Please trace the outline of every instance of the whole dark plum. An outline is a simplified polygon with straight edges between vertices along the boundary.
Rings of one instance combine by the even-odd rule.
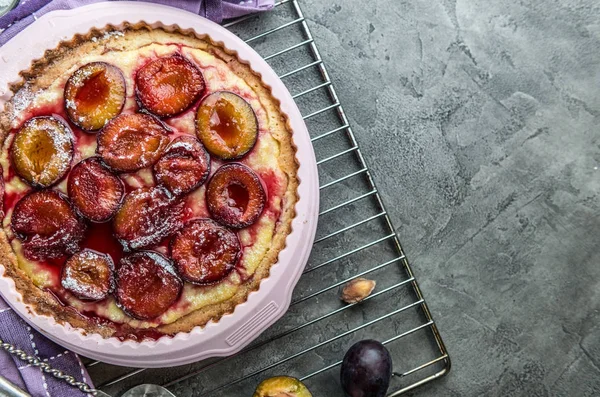
[[[388,351],[380,342],[373,340],[364,340],[356,343],[348,350],[343,360],[341,368],[341,383],[347,397],[384,397],[388,389],[392,373],[392,360]]]

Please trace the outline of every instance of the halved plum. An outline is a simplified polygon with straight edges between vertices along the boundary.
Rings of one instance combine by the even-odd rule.
[[[194,136],[180,136],[172,141],[163,155],[154,166],[154,174],[159,185],[162,185],[175,195],[179,195],[187,193],[195,189],[204,183],[209,176],[210,168],[210,156],[199,141]]]
[[[82,300],[98,301],[106,298],[114,289],[114,263],[109,255],[89,249],[84,249],[69,258],[64,264],[61,275],[61,285],[77,297]]]
[[[312,395],[305,385],[299,380],[295,378],[287,376],[279,376],[266,379],[259,384],[254,392],[253,397],[312,397]]]
[[[223,160],[239,159],[249,152],[255,145],[258,134],[258,122],[251,105],[238,95],[228,91],[219,91],[211,94],[204,98],[197,111],[196,118],[196,129],[198,137],[211,154]]]
[[[152,165],[159,159],[169,142],[168,131],[160,121],[151,115],[143,114],[123,114],[111,120],[97,136],[97,152],[108,166],[117,172],[133,172]]]
[[[149,187],[136,190],[128,194],[125,198],[122,205],[113,218],[113,229],[115,236],[126,252],[149,247],[158,244],[161,240],[177,231],[183,226],[185,205],[184,201],[172,197],[167,190],[161,187]]]
[[[226,226],[237,229],[249,226],[256,222],[262,213],[266,202],[266,195],[259,177],[248,167],[239,163],[230,163],[219,168],[209,181],[206,194],[207,208],[213,219]]]
[[[57,182],[68,172],[73,156],[74,146],[72,133],[66,124],[55,117],[47,116],[42,116],[29,119],[17,133],[10,149],[12,162],[18,175],[31,185],[38,188],[47,187]]]
[[[126,84],[121,70],[115,66],[104,62],[92,62],[81,67],[71,75],[66,84],[64,90],[65,110],[70,120],[76,125],[84,130],[91,131],[96,131],[102,128],[109,121],[121,113],[126,100]]]
[[[94,156],[86,159],[74,166],[69,176],[68,185],[68,192],[70,198],[78,212],[84,217],[94,222],[100,223],[108,221],[115,213],[121,204],[125,190],[123,182],[104,165],[99,157]]]
[[[238,260],[241,248],[237,235],[231,231],[209,219],[199,219],[189,223],[175,235],[170,245],[171,257],[174,261],[179,273],[184,280],[197,284],[210,284],[218,282],[227,276],[234,268]]]
[[[119,306],[129,315],[141,320],[151,320],[163,314],[178,298],[181,292],[183,285],[172,264],[167,258],[157,252],[149,251],[142,251],[130,255],[123,258],[117,271],[117,285],[115,295]]]
[[[26,257],[33,260],[41,260],[58,258],[66,254],[73,254],[78,251],[86,229],[85,223],[78,217],[68,201],[62,194],[52,190],[42,190],[30,193],[19,200],[15,206],[12,214],[11,225],[14,232],[22,243],[23,250]]]
[[[135,78],[137,99],[141,107],[162,118],[168,118],[181,113],[190,107],[201,96],[205,89],[205,83],[201,71],[191,61],[179,54],[154,59],[142,67],[137,73]]]

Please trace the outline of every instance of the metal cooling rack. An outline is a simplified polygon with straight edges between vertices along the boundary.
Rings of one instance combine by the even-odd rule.
[[[334,397],[343,395],[339,382],[339,366],[346,350],[358,340],[369,338],[378,339],[387,346],[393,357],[395,375],[392,380],[389,397],[397,396],[446,374],[450,369],[450,359],[391,223],[297,0],[279,1],[272,12],[240,18],[225,25],[248,43],[265,58],[286,84],[304,115],[317,156],[320,176],[321,208],[317,236],[309,262],[294,292],[291,307],[286,315],[240,353],[224,358],[215,358],[184,366],[164,369],[135,369],[88,361],[88,370],[97,387],[112,395],[118,395],[132,386],[143,383],[158,383],[167,387],[178,396],[251,396],[256,385],[264,378],[282,374],[294,376],[304,381],[316,397]],[[343,285],[358,276],[377,280],[376,291],[364,301],[354,305],[343,305],[338,296]]]

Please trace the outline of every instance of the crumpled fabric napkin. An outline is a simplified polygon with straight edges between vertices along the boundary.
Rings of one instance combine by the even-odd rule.
[[[52,342],[34,330],[20,318],[0,296],[0,338],[31,355],[35,355],[46,361],[55,368],[59,369],[90,385],[91,381],[82,363],[77,355]],[[43,372],[38,368],[29,365],[0,349],[0,374],[35,397],[80,397],[86,394]],[[160,3],[193,12],[219,23],[226,19],[237,17],[254,12],[270,10],[273,6],[275,0],[146,0],[155,3]],[[69,9],[98,2],[102,0],[21,0],[20,4],[14,9],[0,18],[0,46],[5,43],[43,14],[54,10]]]
[[[254,12],[270,10],[274,4],[274,0],[144,0],[148,2],[162,4],[183,9],[195,13],[219,23],[226,19],[234,18]],[[0,45],[4,44],[37,18],[46,13],[55,10],[70,9],[106,0],[21,0],[18,6],[0,18]]]

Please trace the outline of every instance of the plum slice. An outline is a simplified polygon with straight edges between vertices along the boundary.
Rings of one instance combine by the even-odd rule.
[[[158,184],[163,186],[175,195],[179,195],[187,193],[195,189],[204,183],[208,177],[210,170],[210,157],[200,142],[194,136],[180,136],[172,141],[163,155],[154,166],[154,174]]]
[[[266,379],[259,384],[252,397],[312,397],[312,395],[305,385],[299,380],[295,378],[287,376],[279,376]]]
[[[258,132],[258,122],[251,105],[238,95],[228,91],[220,91],[211,94],[204,98],[197,111],[196,118],[196,129],[198,137],[211,154],[223,160],[239,159],[249,152],[254,146],[257,140]]]
[[[159,159],[169,142],[168,131],[160,121],[152,116],[145,114],[123,114],[111,120],[97,136],[97,152],[108,166],[117,172],[133,172],[152,165]]]
[[[199,219],[189,223],[177,233],[171,242],[171,256],[179,273],[184,280],[197,284],[210,284],[218,282],[227,276],[233,269],[239,257],[241,246],[236,234],[229,230],[208,219]]]
[[[72,254],[78,251],[86,229],[85,223],[78,217],[66,198],[58,192],[50,190],[42,190],[30,193],[19,200],[15,206],[11,220],[11,227],[16,235],[22,242],[23,251],[26,257],[33,260],[41,260],[59,258],[66,254]]]
[[[105,299],[114,289],[114,263],[109,255],[89,249],[84,249],[69,258],[64,264],[61,275],[61,285],[67,290],[74,294],[78,299],[85,300],[96,301]]]
[[[126,252],[143,248],[147,248],[157,244],[163,239],[180,229],[183,225],[185,205],[184,201],[173,198],[163,187],[148,187],[136,190],[128,194],[113,219],[113,227],[114,235],[121,244]]]
[[[209,181],[206,194],[207,208],[213,219],[226,226],[237,229],[249,226],[256,222],[262,213],[266,200],[266,195],[259,177],[248,167],[239,163],[230,163],[219,168]]]
[[[54,117],[48,116],[30,118],[17,133],[11,147],[11,158],[17,174],[31,185],[38,188],[47,187],[57,182],[68,172],[73,156],[74,146],[72,133],[65,123]]]
[[[115,213],[119,207],[123,199],[125,189],[123,182],[104,165],[99,157],[90,157],[80,162],[74,166],[69,176],[68,185],[68,191],[70,199],[77,210],[82,216],[94,222],[100,223],[108,221]]]
[[[151,320],[161,315],[177,300],[181,292],[183,285],[172,264],[167,258],[157,252],[147,251],[141,251],[125,257],[120,261],[120,266],[116,273],[117,285],[115,295],[119,306],[129,315],[141,320]]]
[[[201,71],[191,61],[179,54],[158,58],[149,62],[138,71],[135,78],[137,99],[141,107],[162,118],[168,118],[181,113],[190,107],[204,93],[205,83]]]
[[[64,91],[65,109],[70,120],[76,125],[84,130],[91,131],[96,131],[100,129],[110,120],[120,114],[126,100],[126,85],[124,77],[120,69],[110,64],[103,62],[93,62],[85,65],[74,72],[67,81]]]

